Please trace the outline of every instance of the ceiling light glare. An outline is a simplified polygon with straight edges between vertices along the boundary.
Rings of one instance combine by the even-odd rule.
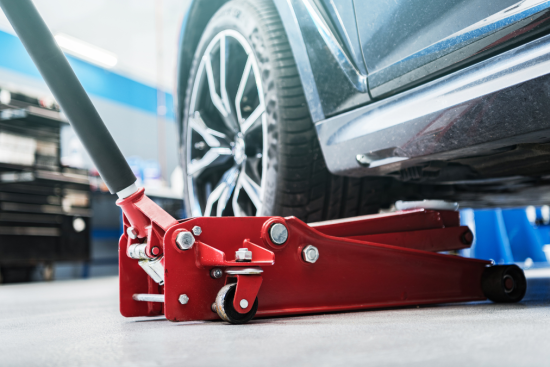
[[[110,68],[114,67],[117,63],[118,60],[116,54],[110,52],[65,34],[57,34],[55,37],[57,44],[65,51],[70,54],[103,67]]]

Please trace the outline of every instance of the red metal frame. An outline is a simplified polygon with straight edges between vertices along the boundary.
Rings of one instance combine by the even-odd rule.
[[[220,319],[211,307],[220,289],[229,282],[238,282],[233,305],[238,312],[245,313],[252,308],[256,294],[259,301],[257,316],[287,315],[438,303],[486,300],[481,287],[482,272],[491,262],[435,252],[468,247],[474,238],[468,228],[460,226],[458,212],[419,209],[308,225],[293,217],[252,217],[194,218],[177,222],[140,192],[117,203],[123,208],[125,229],[130,226],[138,231],[139,237],[133,240],[123,233],[120,243],[120,295],[121,313],[125,316],[146,316],[164,314],[171,321],[211,320]],[[147,240],[149,250],[161,235],[163,239],[164,273],[164,285],[160,286],[151,280],[135,260],[126,256],[127,246]],[[192,231],[196,225],[203,230],[190,250],[181,250],[176,244],[177,234],[182,231]],[[212,269],[239,269],[260,267],[264,272],[260,275],[226,275],[216,279],[209,275]],[[270,240],[269,230],[274,223],[284,224],[288,230],[288,240],[281,246]],[[132,296],[137,293],[164,294],[164,303],[134,301]],[[313,245],[320,251],[319,259],[314,263],[304,262],[301,251],[308,245]],[[244,246],[252,252],[252,262],[235,262],[235,252]],[[237,302],[241,299],[249,300],[247,308],[241,309]],[[184,304],[180,303],[179,298],[184,293],[190,300]]]
[[[116,201],[123,211],[123,222],[124,232],[119,241],[119,270],[120,304],[121,314],[126,317],[155,315],[162,314],[163,309],[161,304],[149,302],[137,302],[132,299],[133,294],[163,294],[163,287],[154,282],[139,265],[137,261],[128,257],[127,252],[128,247],[133,244],[147,242],[147,255],[153,258],[152,249],[157,247],[158,251],[157,256],[163,256],[163,241],[166,230],[179,223],[144,194],[144,189],[142,188],[123,200]],[[137,235],[137,239],[131,239],[127,234],[128,227],[132,227]]]
[[[241,313],[245,314],[251,310],[259,292],[260,287],[263,281],[262,276],[258,275],[236,275],[237,286],[234,299],[233,304],[234,309]],[[242,299],[251,300],[246,308],[242,308],[239,302]],[[229,276],[226,280],[230,280]]]

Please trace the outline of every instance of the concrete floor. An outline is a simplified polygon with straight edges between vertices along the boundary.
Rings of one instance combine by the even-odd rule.
[[[316,366],[391,366],[395,365],[422,366],[550,366],[550,282],[549,271],[530,272],[528,293],[522,303],[513,305],[493,304],[489,302],[394,309],[298,317],[253,320],[250,324],[238,326],[217,322],[172,323],[161,318],[126,319],[118,314],[117,279],[113,278],[4,286],[0,287],[0,366],[240,366],[286,366],[293,365]]]

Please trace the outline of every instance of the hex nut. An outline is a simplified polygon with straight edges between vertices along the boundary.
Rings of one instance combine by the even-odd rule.
[[[194,226],[192,229],[193,234],[196,236],[197,236],[201,235],[202,231],[201,227],[197,226]]]
[[[314,263],[318,260],[319,256],[319,252],[317,248],[315,246],[309,245],[304,248],[302,252],[302,256],[304,261],[310,263]]]
[[[222,277],[223,273],[223,271],[219,268],[215,268],[210,271],[211,278],[218,279]]]
[[[180,304],[184,305],[188,303],[189,299],[189,297],[185,294],[183,294],[179,296],[178,300],[180,303]]]
[[[186,250],[190,249],[193,245],[195,241],[195,239],[191,232],[185,231],[179,232],[176,238],[176,244],[180,250]]]
[[[272,242],[278,245],[282,245],[283,244],[287,241],[288,237],[288,229],[283,224],[279,223],[274,223],[276,224],[272,225],[269,231],[270,238]]]
[[[250,251],[246,248],[241,248],[235,253],[236,261],[239,262],[248,262],[252,261],[252,252]]]

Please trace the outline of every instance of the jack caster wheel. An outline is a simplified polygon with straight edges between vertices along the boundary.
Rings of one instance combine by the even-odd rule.
[[[242,324],[247,322],[251,320],[255,315],[257,311],[258,307],[258,301],[257,297],[251,309],[248,313],[244,314],[237,312],[233,306],[233,302],[235,294],[236,288],[236,283],[225,285],[221,290],[220,290],[216,298],[215,309],[220,318],[224,320],[233,324]]]
[[[527,286],[526,278],[522,269],[515,265],[500,265],[486,268],[482,276],[482,290],[487,298],[494,302],[501,303],[512,303],[521,301],[525,294]]]

